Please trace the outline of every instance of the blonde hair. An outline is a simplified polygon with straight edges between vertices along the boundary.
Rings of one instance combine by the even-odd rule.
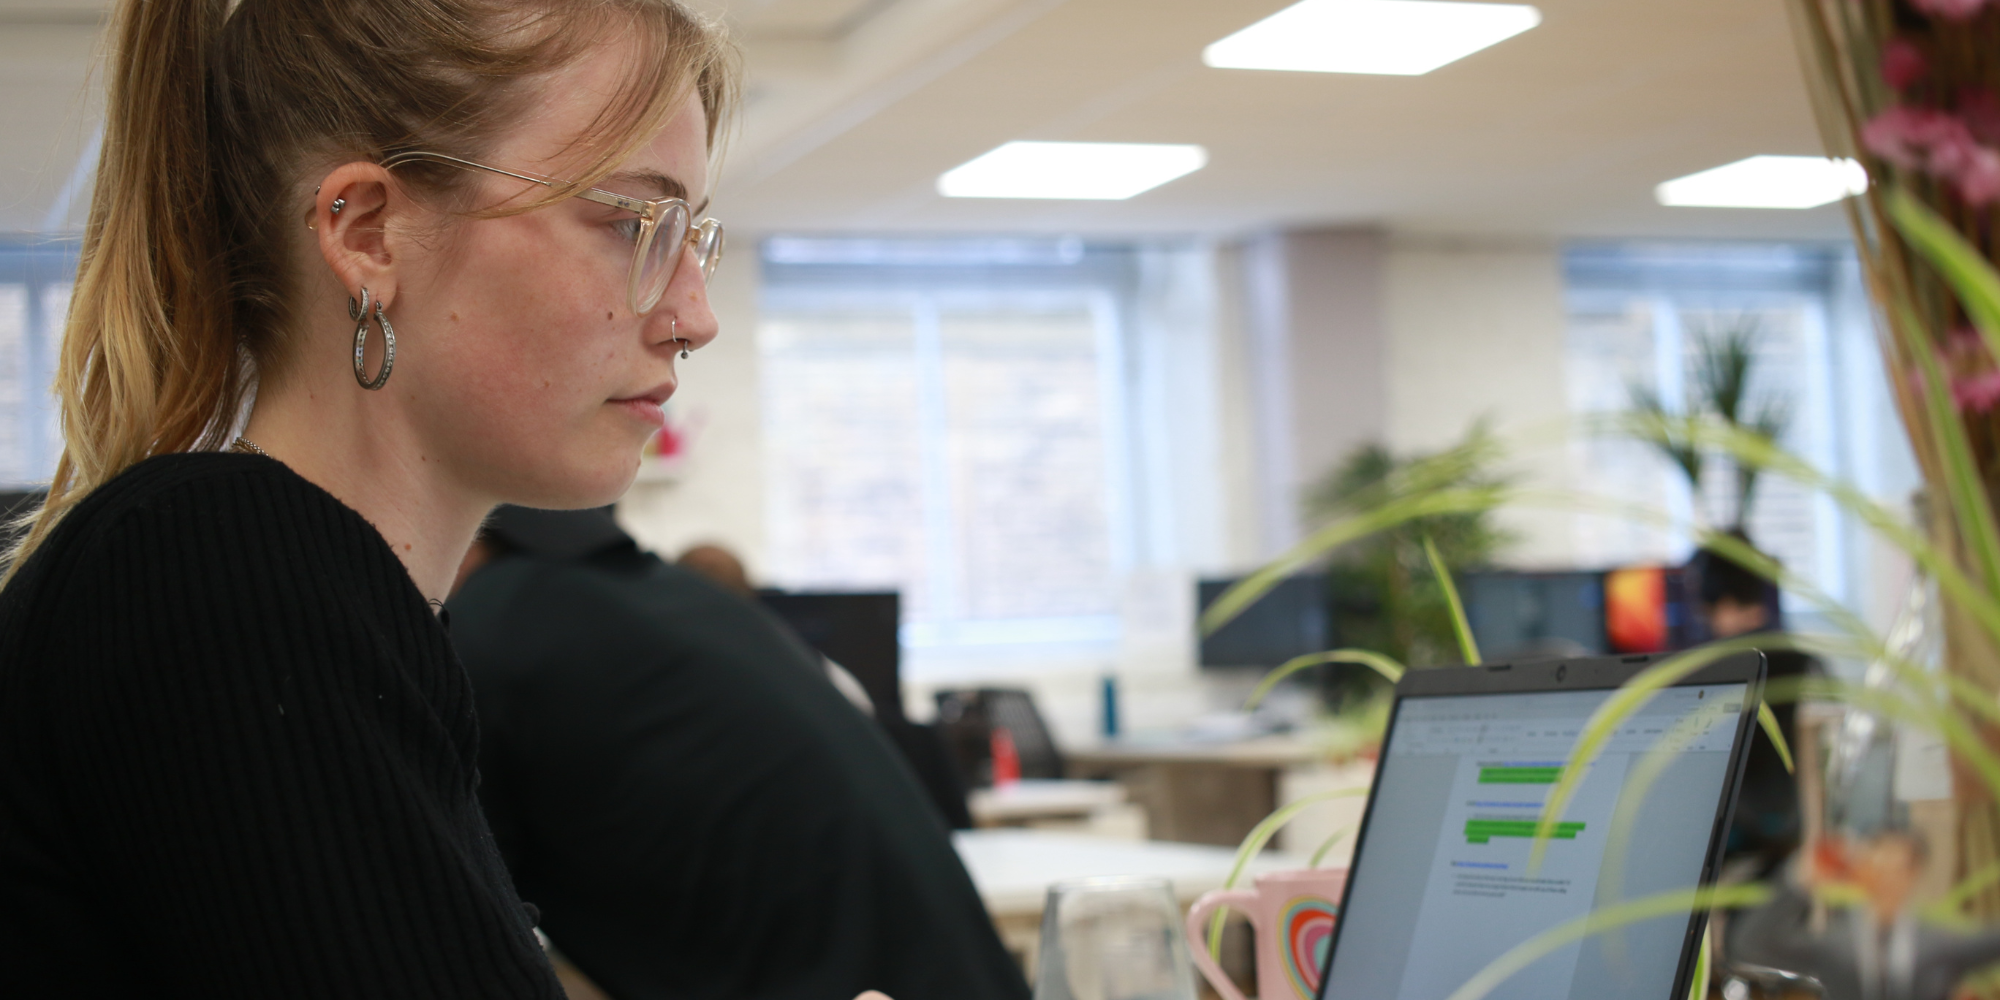
[[[533,101],[531,75],[567,65],[615,29],[638,39],[641,58],[620,94],[576,140],[595,157],[569,184],[504,213],[528,212],[592,185],[665,125],[692,88],[706,112],[710,146],[737,96],[735,53],[717,28],[668,0],[238,0],[119,0],[107,72],[107,117],[91,209],[55,378],[65,443],[44,505],[27,517],[8,577],[88,493],[148,456],[223,447],[260,371],[284,355],[284,332],[292,327],[289,255],[298,229],[300,173],[309,166],[423,150],[476,159]],[[398,174],[418,192],[449,200],[472,183],[463,172],[412,164]]]

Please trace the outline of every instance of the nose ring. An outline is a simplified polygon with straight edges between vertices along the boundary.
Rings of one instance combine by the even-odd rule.
[[[684,360],[691,358],[691,349],[688,341],[679,337],[677,332],[678,324],[677,318],[671,318],[672,328],[673,340],[681,345],[679,353],[679,357]]]

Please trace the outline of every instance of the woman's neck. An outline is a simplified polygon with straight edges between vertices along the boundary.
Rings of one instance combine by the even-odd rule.
[[[312,385],[310,380],[284,380],[261,386],[244,438],[362,515],[389,544],[425,598],[438,602],[447,597],[457,570],[482,521],[493,507],[453,480],[445,463],[427,454],[398,409],[393,387],[380,394],[359,392],[354,385]]]

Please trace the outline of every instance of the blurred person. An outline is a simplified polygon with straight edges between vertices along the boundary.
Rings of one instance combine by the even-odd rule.
[[[828,683],[822,659],[741,590],[639,550],[606,510],[561,512],[502,507],[466,559],[462,586],[449,603],[454,640],[471,675],[482,724],[481,795],[501,851],[556,947],[613,998],[826,998],[877,987],[902,1000],[1025,1000],[1028,987],[1003,947],[927,793],[884,732]]]
[[[689,548],[676,560],[676,564],[701,575],[722,588],[747,600],[757,600],[757,591],[751,584],[744,563],[731,549],[715,543],[703,543]],[[829,679],[845,698],[870,717],[876,714],[875,706],[864,685],[849,671],[830,657],[816,653]]]
[[[1796,781],[1760,726],[1754,732],[1726,850],[1734,856],[1756,855],[1761,870],[1770,871],[1798,847],[1802,827]],[[1714,548],[1698,549],[1688,565],[1700,614],[1711,640],[1719,640],[1781,630],[1777,590],[1770,580]],[[1767,665],[1767,683],[1816,675],[1820,669],[1811,657],[1791,649],[1764,649]],[[1796,746],[1796,701],[1789,698],[1770,705],[1788,745]],[[1747,535],[1738,528],[1729,536],[1746,546],[1752,545]]]
[[[48,494],[14,553],[0,602],[0,972],[10,997],[557,998],[562,994],[478,806],[473,694],[436,614],[481,520],[500,502],[589,508],[625,491],[676,383],[675,361],[718,335],[704,286],[722,235],[706,212],[711,145],[733,102],[736,57],[721,34],[672,0],[120,0],[111,11],[102,150],[55,382],[65,442]],[[749,893],[749,878],[682,906],[727,906]]]
[[[689,548],[676,560],[676,564],[704,576],[722,588],[747,599],[755,599],[755,592],[744,564],[734,552],[723,546],[713,543],[704,543]]]
[[[1945,926],[1922,919],[1911,904],[1929,855],[1926,841],[1911,830],[1881,829],[1863,837],[1823,837],[1801,854],[1769,903],[1736,916],[1731,920],[1730,949],[1739,959],[1812,977],[1823,987],[1826,1000],[1947,1000],[1969,974],[2000,961],[2000,930]]]

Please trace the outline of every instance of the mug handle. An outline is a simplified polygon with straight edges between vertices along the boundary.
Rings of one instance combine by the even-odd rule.
[[[1206,946],[1207,924],[1211,915],[1221,907],[1233,905],[1246,912],[1260,898],[1255,890],[1213,890],[1204,894],[1195,901],[1186,917],[1185,930],[1194,964],[1224,1000],[1247,1000],[1242,993],[1210,954]]]

